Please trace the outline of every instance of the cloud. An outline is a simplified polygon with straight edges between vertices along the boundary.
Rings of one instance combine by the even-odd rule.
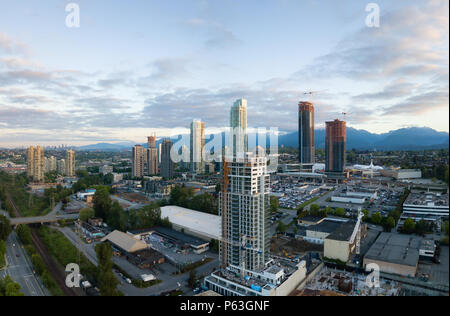
[[[0,52],[3,52],[9,54],[27,54],[29,51],[29,47],[23,43],[12,38],[8,36],[4,33],[0,31]]]

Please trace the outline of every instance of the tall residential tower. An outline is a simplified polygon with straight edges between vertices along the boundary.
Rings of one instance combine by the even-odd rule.
[[[158,174],[158,151],[156,147],[156,137],[154,136],[149,136],[148,139],[147,160],[147,174],[150,175],[154,175]]]
[[[247,137],[246,133],[247,127],[247,100],[243,99],[237,99],[234,103],[230,111],[231,145],[232,155],[235,159],[239,154],[242,158],[247,151]]]
[[[299,124],[298,122],[299,145],[299,163],[304,164],[313,164],[315,161],[314,129],[314,107],[312,103],[303,101],[299,103],[298,108]]]
[[[27,174],[33,181],[38,182],[43,182],[45,179],[44,153],[44,149],[40,146],[33,147],[32,146],[28,148],[27,155]]]
[[[325,167],[325,172],[330,173],[340,174],[344,172],[345,167],[346,155],[346,122],[337,119],[333,121],[326,122],[326,128],[325,151],[326,156]]]
[[[132,156],[132,176],[135,178],[141,178],[144,176],[145,164],[145,158],[146,154],[145,149],[142,145],[137,145],[133,147]]]
[[[203,149],[205,145],[205,123],[198,120],[194,120],[191,124],[190,129],[190,159],[191,171],[197,173],[205,173],[205,166],[202,153]]]

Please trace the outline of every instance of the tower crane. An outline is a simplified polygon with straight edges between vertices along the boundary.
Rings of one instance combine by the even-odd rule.
[[[348,113],[346,112],[342,112],[342,114],[344,117],[344,121],[346,121],[346,117]]]

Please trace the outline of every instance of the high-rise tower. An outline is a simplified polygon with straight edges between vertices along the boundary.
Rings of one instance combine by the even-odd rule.
[[[158,151],[156,147],[156,137],[154,136],[149,136],[148,139],[147,160],[147,174],[150,175],[154,175],[158,174]]]
[[[299,163],[304,164],[313,164],[315,161],[314,129],[314,107],[312,103],[303,101],[299,103],[298,109],[299,123],[298,121],[299,147]]]
[[[66,176],[70,177],[74,177],[75,175],[75,152],[72,150],[68,150],[66,153],[66,161],[65,159],[66,166],[65,170],[66,172]]]
[[[221,253],[222,267],[227,267],[243,274],[247,271],[261,271],[269,260],[270,235],[269,216],[269,208],[270,178],[267,172],[267,158],[263,156],[257,156],[253,154],[246,154],[243,159],[238,158],[224,166],[224,181],[225,189],[221,192],[219,202],[219,211],[222,218],[222,234]]]
[[[38,182],[43,182],[45,179],[45,166],[44,149],[40,146],[33,147],[32,146],[28,148],[27,155],[27,173],[28,177],[32,178],[33,181]]]
[[[325,167],[325,172],[330,173],[343,173],[345,168],[346,154],[346,122],[337,119],[333,121],[326,122],[326,128],[325,151],[326,156]]]
[[[240,154],[242,158],[247,151],[247,137],[246,133],[247,127],[247,100],[243,99],[237,99],[234,103],[230,111],[231,144],[232,156],[236,157]]]
[[[133,147],[132,158],[132,176],[135,178],[141,178],[144,176],[145,164],[145,148],[141,145],[137,145]]]
[[[191,171],[197,173],[204,173],[205,169],[204,166],[204,162],[202,154],[203,149],[205,145],[205,123],[198,120],[194,120],[191,124],[190,129],[190,159]]]
[[[161,147],[161,176],[165,178],[173,178],[174,174],[174,164],[171,158],[171,154],[170,154],[173,144],[173,143],[170,139],[166,139],[162,142]]]

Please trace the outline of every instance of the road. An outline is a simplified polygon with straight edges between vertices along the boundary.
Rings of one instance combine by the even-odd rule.
[[[7,248],[6,255],[8,263],[8,267],[4,270],[0,271],[0,278],[3,278],[8,275],[21,286],[21,291],[27,296],[49,296],[48,292],[43,285],[38,276],[33,273],[32,265],[30,260],[15,232],[12,232],[7,241]]]

